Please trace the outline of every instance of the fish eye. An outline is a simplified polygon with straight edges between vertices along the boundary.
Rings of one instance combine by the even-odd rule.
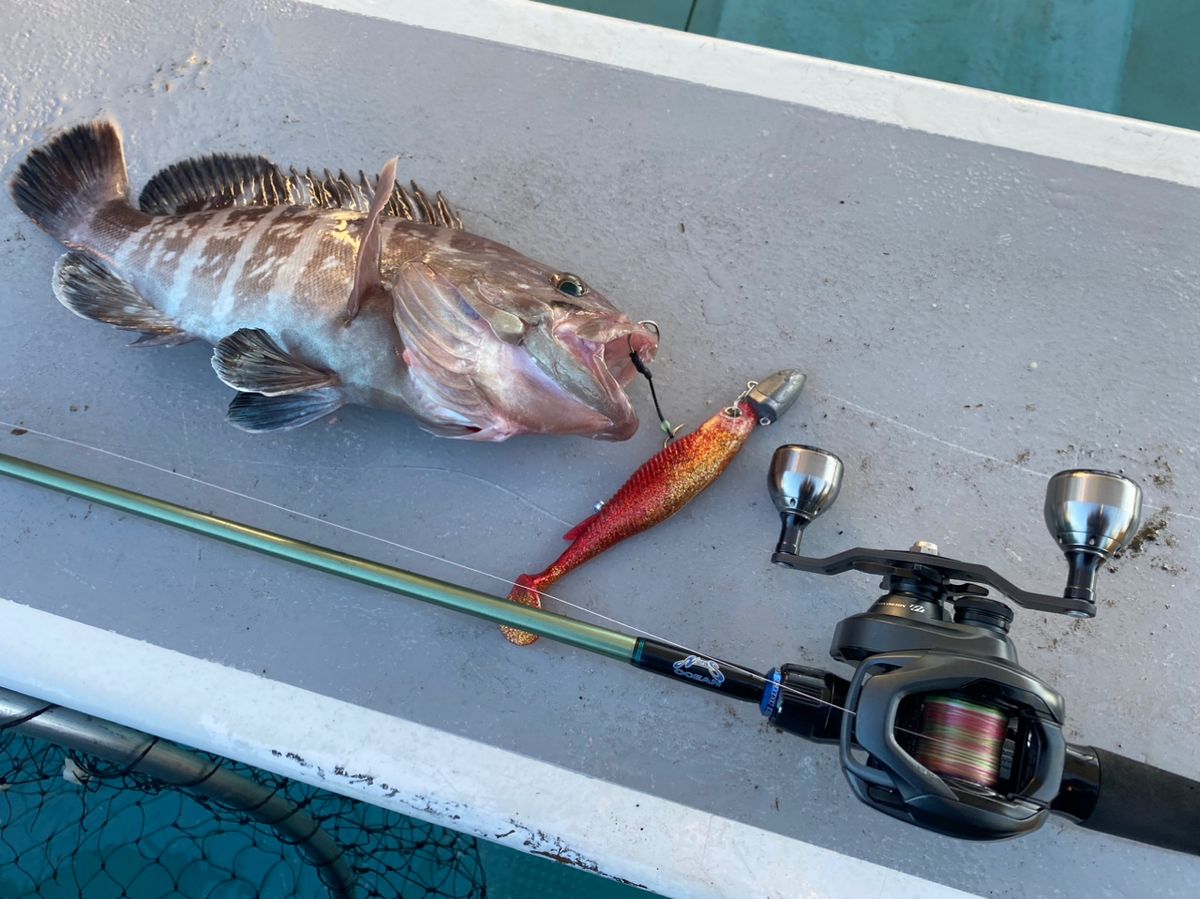
[[[588,288],[578,276],[570,273],[558,273],[551,276],[551,282],[557,290],[565,295],[576,298],[581,297],[588,292]]]

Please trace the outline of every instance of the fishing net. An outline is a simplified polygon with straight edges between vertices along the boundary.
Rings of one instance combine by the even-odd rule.
[[[118,766],[0,727],[0,898],[5,899],[159,899],[163,897],[230,899],[330,897],[332,891],[323,872],[268,825],[255,821],[249,814],[138,773],[135,765]],[[354,877],[353,896],[405,899],[412,897],[484,897],[488,894],[476,839],[212,755],[206,758],[287,798],[322,828],[342,850]]]

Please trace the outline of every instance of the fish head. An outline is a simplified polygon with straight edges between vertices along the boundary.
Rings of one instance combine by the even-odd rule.
[[[635,322],[577,275],[533,266],[529,278],[508,285],[503,278],[483,281],[480,292],[494,308],[505,309],[521,321],[520,339],[505,356],[508,365],[497,373],[504,381],[503,397],[496,396],[497,404],[527,432],[583,434],[597,439],[626,440],[636,432],[639,419],[624,389],[638,375],[634,357],[646,364],[652,362],[658,347],[658,334],[644,323]]]
[[[579,276],[538,263],[496,243],[460,233],[460,256],[444,269],[457,287],[456,294],[487,327],[472,378],[494,423],[489,431],[507,436],[521,433],[570,434],[608,440],[626,440],[636,432],[639,419],[624,389],[639,374],[633,357],[648,365],[659,347],[657,329],[632,320]],[[461,250],[476,249],[467,265]],[[440,268],[437,260],[429,257],[429,265]]]

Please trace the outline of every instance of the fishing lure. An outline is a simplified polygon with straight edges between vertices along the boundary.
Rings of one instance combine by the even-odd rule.
[[[792,369],[777,372],[761,382],[752,382],[733,404],[718,411],[693,432],[668,444],[638,469],[605,505],[563,535],[571,544],[552,565],[537,575],[522,574],[517,578],[507,599],[540,609],[542,594],[573,570],[617,544],[670,518],[713,483],[726,469],[756,427],[770,425],[794,403],[805,382],[805,375]],[[514,628],[501,627],[506,638],[516,645],[530,645],[538,636]]]

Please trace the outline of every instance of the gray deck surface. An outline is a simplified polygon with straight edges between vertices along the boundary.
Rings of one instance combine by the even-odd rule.
[[[1197,398],[1200,191],[818,112],[812,109],[323,10],[211,1],[176,10],[169,28],[149,2],[9,4],[0,72],[2,177],[54,128],[106,111],[122,122],[135,186],[174,159],[217,150],[267,153],[281,163],[371,169],[401,151],[401,173],[456,200],[468,227],[585,276],[634,316],[657,319],[665,335],[655,374],[670,417],[694,425],[731,399],[745,380],[791,365],[810,373],[809,390],[785,422],[755,436],[725,478],[673,521],[597,561],[562,584],[562,595],[656,634],[763,668],[789,660],[822,665],[835,621],[864,607],[878,591],[867,575],[822,579],[769,566],[777,520],[764,491],[764,467],[779,442],[818,443],[848,463],[840,502],[806,539],[812,553],[934,539],[947,554],[988,562],[1024,586],[1059,590],[1063,565],[1040,520],[1045,477],[1075,464],[1120,469],[1141,480],[1159,535],[1102,577],[1100,617],[1087,623],[1023,612],[1013,630],[1025,664],[1066,693],[1073,739],[1091,741],[1196,777],[1200,610],[1193,587],[1200,536],[1200,403]],[[935,837],[872,812],[852,799],[832,750],[767,731],[753,706],[733,705],[543,641],[529,651],[510,648],[492,627],[35,489],[0,482],[0,552],[7,598],[457,733],[963,888],[996,896],[1194,895],[1200,862],[1053,823],[1022,841],[982,846]],[[403,418],[357,408],[283,436],[245,436],[221,420],[229,393],[210,372],[207,347],[126,351],[126,334],[72,317],[53,300],[48,281],[58,249],[5,199],[0,204],[0,418],[140,459],[505,576],[540,568],[560,550],[559,536],[659,446],[647,395],[634,385],[646,427],[628,444],[533,438],[486,446],[431,438]],[[503,591],[495,582],[124,461],[3,428],[0,449],[482,589]]]

